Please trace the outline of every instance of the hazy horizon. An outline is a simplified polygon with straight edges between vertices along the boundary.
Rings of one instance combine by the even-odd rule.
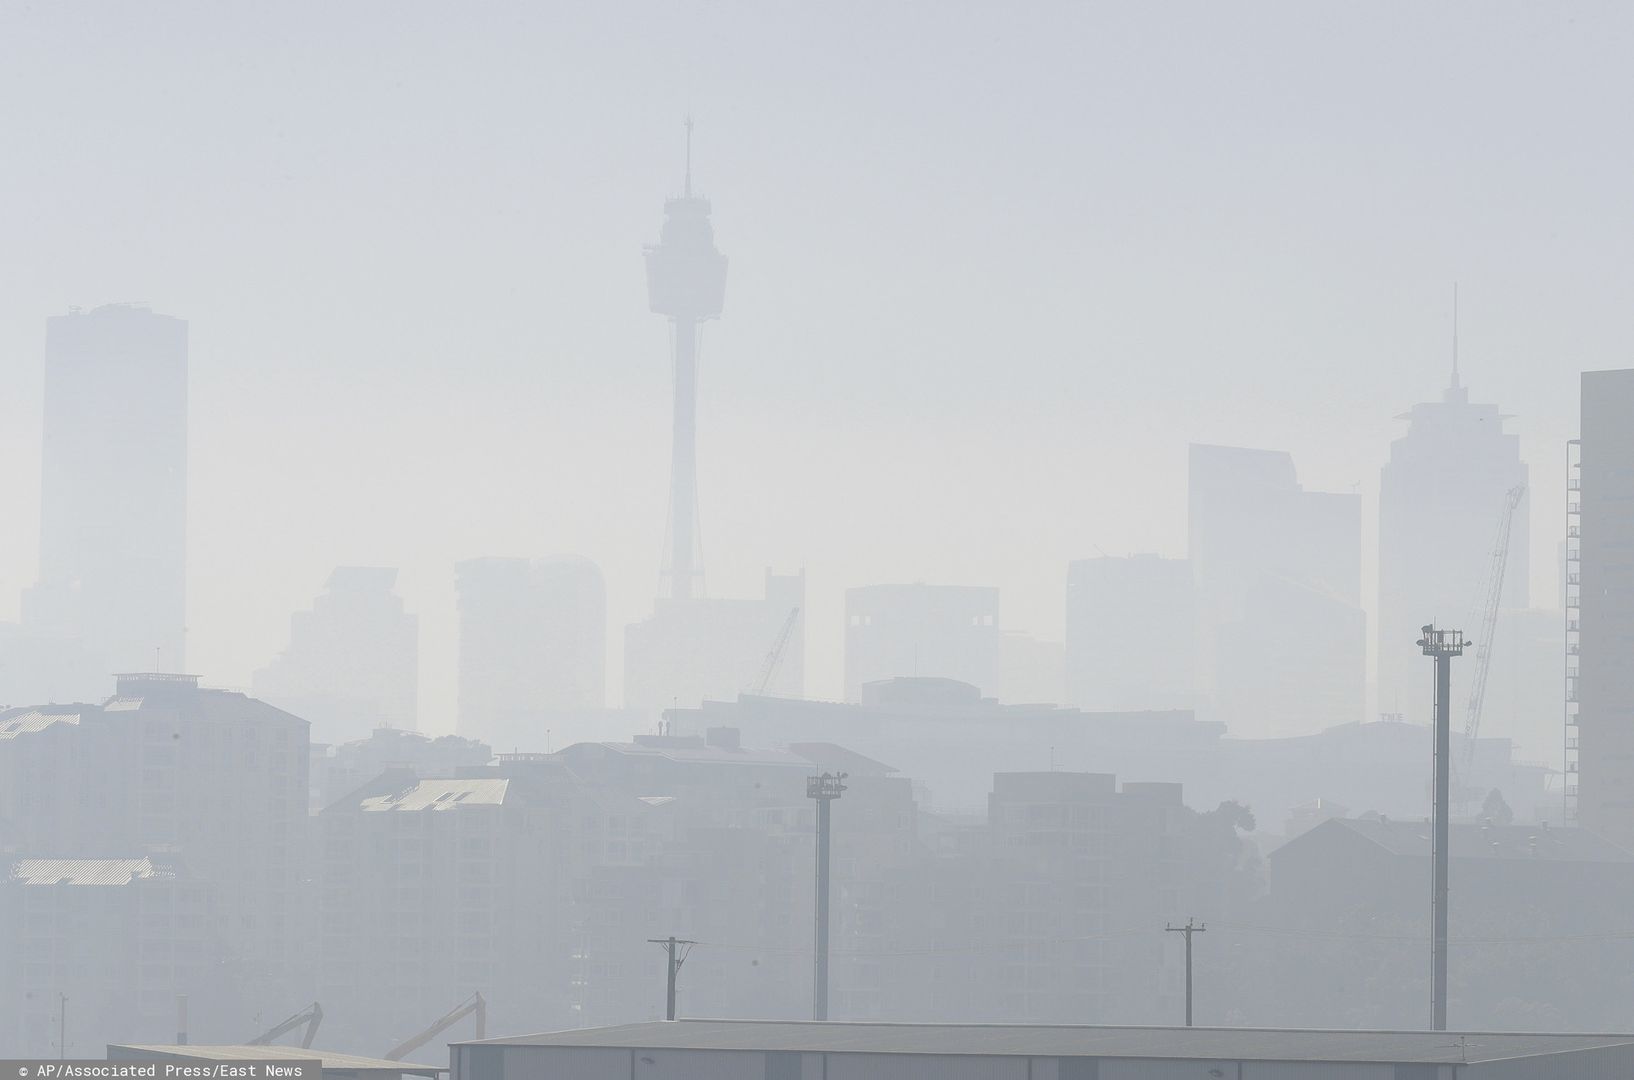
[[[753,5],[479,6],[453,27],[432,4],[292,5],[263,10],[179,3],[6,7],[0,17],[0,84],[20,107],[0,116],[8,249],[0,291],[0,507],[14,526],[0,552],[0,620],[37,575],[41,365],[47,316],[128,300],[189,321],[191,337],[190,666],[212,684],[243,685],[287,644],[290,612],[308,607],[336,564],[396,566],[406,607],[421,616],[421,730],[453,730],[453,563],[470,556],[581,553],[599,562],[608,582],[609,701],[617,702],[623,627],[650,611],[664,540],[670,389],[666,322],[647,311],[641,257],[682,177],[682,115],[696,116],[695,183],[713,201],[716,241],[732,262],[724,316],[703,335],[699,412],[700,525],[710,595],[754,595],[764,567],[807,570],[807,693],[841,697],[843,588],[899,580],[1000,586],[1004,627],[1059,641],[1066,562],[1102,552],[1185,554],[1186,444],[1202,442],[1289,450],[1307,489],[1363,492],[1363,602],[1373,609],[1378,474],[1405,409],[1439,395],[1451,369],[1452,283],[1460,285],[1461,372],[1474,400],[1500,404],[1532,470],[1533,603],[1556,605],[1566,439],[1576,434],[1578,371],[1628,365],[1634,332],[1623,312],[1634,271],[1620,256],[1631,221],[1621,175],[1631,136],[1619,119],[1634,12],[1615,5],[1169,8],[1044,5],[1012,12],[974,5],[770,9]]]

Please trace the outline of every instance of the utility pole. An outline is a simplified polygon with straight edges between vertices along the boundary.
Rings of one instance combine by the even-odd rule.
[[[68,999],[65,994],[59,992],[59,1061],[66,1057],[66,1004]]]
[[[1434,740],[1434,814],[1432,837],[1432,1030],[1446,1031],[1448,940],[1448,858],[1450,794],[1450,682],[1451,658],[1462,655],[1466,643],[1460,630],[1438,630],[1432,623],[1421,628],[1422,636],[1417,643],[1424,654],[1435,659]]]
[[[1193,1020],[1193,934],[1207,931],[1204,924],[1195,924],[1193,918],[1189,917],[1185,926],[1166,925],[1166,932],[1179,932],[1184,935],[1185,945],[1185,981],[1186,985],[1185,1008],[1185,1026],[1192,1027]]]
[[[676,1021],[677,990],[677,980],[679,972],[690,950],[697,942],[684,939],[678,939],[672,935],[664,939],[648,939],[649,943],[654,943],[666,948],[667,960],[666,1021]]]
[[[829,974],[829,894],[831,803],[845,791],[845,773],[825,774],[807,778],[807,797],[817,802],[816,842],[816,881],[813,1018],[820,1021],[828,1020]]]

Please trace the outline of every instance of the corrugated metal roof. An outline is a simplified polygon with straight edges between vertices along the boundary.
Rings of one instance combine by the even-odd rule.
[[[277,1045],[159,1045],[113,1044],[108,1047],[109,1060],[131,1060],[135,1057],[184,1060],[265,1061],[318,1060],[324,1070],[375,1071],[398,1073],[408,1072],[427,1076],[447,1071],[446,1067],[372,1058],[323,1050]]]
[[[935,1025],[872,1023],[685,1020],[634,1024],[487,1040],[482,1043],[515,1046],[616,1047],[659,1049],[762,1050],[844,1053],[1016,1056],[1069,1056],[1098,1058],[1380,1063],[1384,1064],[1484,1062],[1634,1044],[1634,1035],[1354,1031],[1259,1029],[994,1025]]]
[[[359,805],[362,811],[389,811],[446,810],[464,806],[483,805],[501,805],[504,801],[509,783],[509,779],[432,778],[420,780],[398,792],[363,799]]]
[[[51,712],[32,708],[0,712],[0,740],[10,739],[41,731],[57,723],[77,725],[80,721],[80,711]]]
[[[155,866],[149,858],[138,859],[24,859],[13,862],[8,879],[25,885],[123,886],[138,880],[175,876],[172,871]]]

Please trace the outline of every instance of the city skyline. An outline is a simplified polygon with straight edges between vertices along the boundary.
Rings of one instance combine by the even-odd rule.
[[[571,5],[380,0],[233,7],[200,0],[66,0],[0,7],[0,413],[0,1057],[140,1063],[233,1060],[243,1080],[517,1080],[517,1076],[1030,1079],[1193,1076],[1634,1074],[1634,322],[1629,321],[1634,8],[1587,0],[1530,8],[1461,0],[1406,6],[956,0],[771,7],[730,0]]]
[[[765,565],[808,568],[811,692],[839,698],[844,588],[905,580],[1000,587],[1010,628],[1059,641],[1065,564],[1102,552],[1184,554],[1184,457],[1189,440],[1288,450],[1313,490],[1362,490],[1369,520],[1396,413],[1437,393],[1450,363],[1450,283],[1462,282],[1463,378],[1485,400],[1527,403],[1512,424],[1534,473],[1531,525],[1537,552],[1551,552],[1563,527],[1560,446],[1574,433],[1569,378],[1634,351],[1613,302],[1625,272],[1578,211],[1526,203],[1526,167],[1475,207],[1452,199],[1461,177],[1493,174],[1510,153],[1502,117],[1530,118],[1489,62],[1460,52],[1470,83],[1488,90],[1438,157],[1425,139],[1442,115],[1407,116],[1394,96],[1383,107],[1415,137],[1402,147],[1371,121],[1352,133],[1357,151],[1395,149],[1398,167],[1426,166],[1427,201],[1392,192],[1357,224],[1333,218],[1295,250],[1240,246],[1172,183],[1146,184],[1182,161],[1115,118],[1099,126],[1107,145],[1053,140],[1041,120],[998,140],[1002,117],[950,108],[974,91],[935,74],[936,109],[895,78],[868,77],[895,125],[930,114],[914,159],[886,152],[866,129],[841,138],[854,99],[820,97],[804,82],[783,111],[729,93],[759,62],[740,56],[680,105],[645,99],[610,136],[551,112],[502,150],[457,140],[494,188],[478,217],[434,194],[459,183],[425,158],[426,138],[454,131],[437,111],[429,134],[379,127],[364,159],[328,161],[316,97],[244,83],[252,109],[227,142],[244,156],[204,156],[197,163],[294,238],[347,237],[345,258],[274,286],[211,281],[196,270],[219,261],[221,236],[188,227],[88,260],[103,241],[62,231],[85,182],[47,193],[41,171],[16,174],[9,193],[36,209],[20,239],[37,247],[54,231],[63,243],[0,301],[0,351],[10,387],[0,502],[22,526],[0,555],[0,619],[34,567],[40,320],[72,306],[143,297],[193,327],[192,656],[210,681],[241,686],[279,650],[288,619],[335,564],[400,566],[406,605],[424,619],[422,712],[429,731],[452,727],[455,697],[453,564],[466,556],[580,551],[598,560],[609,580],[609,682],[616,687],[621,626],[641,617],[660,587],[669,385],[654,363],[664,330],[645,310],[640,256],[660,200],[682,189],[681,113],[698,116],[697,169],[734,268],[732,318],[710,327],[700,398],[700,490],[712,596],[750,596]],[[157,31],[110,20],[128,36],[80,41],[71,21],[44,12],[19,20],[13,40],[48,56],[86,44],[105,61],[61,101],[137,166],[154,160],[127,140],[159,123],[131,110],[92,114],[99,87],[170,48]],[[1258,235],[1299,233],[1315,208],[1255,196],[1277,164],[1228,161],[1205,140],[1189,144],[1187,166],[1220,165],[1204,205],[1266,215]],[[829,191],[857,199],[863,159],[888,182],[934,196],[891,222],[868,200],[853,220],[820,234],[787,208]],[[334,217],[384,160],[399,164],[391,209],[429,215],[412,277],[380,260],[410,251],[396,234],[391,212]],[[1566,51],[1604,48],[1625,16],[1585,8],[1579,21],[1549,19],[1543,66],[1563,96],[1587,78],[1563,67]],[[312,85],[352,98],[366,85],[339,61],[363,27],[348,18],[311,60]],[[1000,517],[1031,507],[1043,526],[1024,535],[983,529],[949,551],[967,495]],[[507,111],[521,71],[505,62],[541,28],[525,19],[513,45],[493,44],[494,74],[470,92]],[[137,242],[175,214],[138,167],[132,193],[150,212],[110,220],[111,236]],[[1319,109],[1354,105],[1351,90],[1318,80],[1309,105],[1289,106],[1293,131],[1320,140]],[[263,72],[268,59],[241,25],[194,12],[227,54]],[[813,267],[885,240],[893,287],[876,270],[837,279]],[[72,171],[80,153],[31,128],[17,133],[22,160]],[[1035,247],[1020,264],[1009,255],[1050,223],[1095,254],[1068,264]],[[723,15],[655,16],[640,34],[706,42]],[[1079,15],[1097,50],[1142,41],[1139,20]],[[484,428],[428,458],[413,432],[479,416]],[[885,544],[839,529],[831,512],[838,499],[891,526]],[[965,8],[906,54],[914,69],[932,73],[933,48],[971,28]],[[1392,38],[1388,48],[1420,88],[1441,79],[1423,51]],[[1179,91],[1148,103],[1184,131],[1202,132],[1205,120]],[[1168,64],[1212,63],[1185,50],[1195,27],[1163,49],[1149,43],[1131,54]],[[1514,44],[1535,28],[1527,17],[1481,25],[1480,41]],[[1358,277],[1390,248],[1416,254],[1407,275]],[[509,283],[455,270],[480,241]],[[344,501],[364,483],[379,489],[381,513],[360,521]],[[575,446],[610,444],[608,469],[575,474]],[[1574,119],[1542,138],[1567,155],[1594,125]],[[1457,19],[1442,11],[1417,14],[1425,41],[1443,40]],[[1533,260],[1489,258],[1493,221]],[[965,478],[959,499],[925,481],[950,462]],[[1124,59],[1097,75],[1063,75],[1087,92],[1130,70]],[[130,108],[175,89],[162,78],[136,80]],[[875,16],[882,41],[903,41],[909,26],[889,11]],[[1554,596],[1550,559],[1533,559],[1533,594]],[[399,47],[424,41],[426,25],[407,18],[391,30]],[[407,77],[403,108],[426,109],[430,84]],[[973,136],[1001,149],[944,168]],[[1267,105],[1254,88],[1235,87],[1226,104],[1239,110]],[[1342,194],[1356,182],[1320,169],[1299,174]],[[1611,193],[1585,177],[1580,206],[1610,206]],[[1359,72],[1360,56],[1328,43],[1323,59]],[[20,55],[7,78],[55,82]],[[1552,254],[1568,238],[1590,256],[1564,268]],[[1310,56],[1275,59],[1285,77],[1311,74]],[[430,491],[438,529],[410,531]],[[596,31],[587,15],[562,26],[564,42]],[[243,210],[222,196],[202,206],[203,219]],[[287,240],[269,247],[269,270],[296,257]],[[1022,151],[1056,166],[1042,175],[1020,172]],[[1239,258],[1282,292],[1220,282],[1251,281]],[[1019,40],[1040,43],[1044,22],[1022,21]],[[292,428],[285,421],[296,394],[312,406]],[[197,123],[218,122],[213,105],[187,104]],[[1017,72],[1018,56],[999,47],[995,71]],[[798,53],[793,75],[812,76],[816,53]],[[1066,500],[1056,473],[1085,471]],[[518,505],[500,494],[527,486],[539,499]],[[1246,49],[1249,27],[1215,27]],[[328,287],[337,270],[369,288]],[[1152,317],[1184,310],[1187,331]],[[830,323],[817,316],[835,304],[853,312]],[[933,377],[939,388],[929,409],[919,389]],[[979,267],[1005,264],[1002,288]],[[272,519],[257,501],[296,510]],[[593,494],[616,476],[618,499]]]

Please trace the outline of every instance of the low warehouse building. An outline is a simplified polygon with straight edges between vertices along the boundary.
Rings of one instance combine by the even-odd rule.
[[[1524,1080],[1600,1080],[1634,1075],[1634,1035],[1341,1031],[1197,1028],[883,1024],[877,1023],[686,1020],[625,1025],[453,1044],[451,1080]]]

